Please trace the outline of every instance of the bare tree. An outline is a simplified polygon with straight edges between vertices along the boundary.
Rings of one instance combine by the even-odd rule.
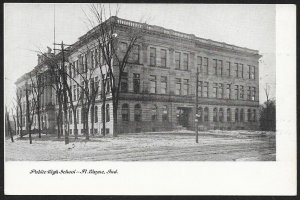
[[[36,100],[33,99],[35,98],[34,93],[32,93],[32,86],[28,85],[28,84],[26,81],[25,90],[26,108],[26,126],[27,132],[29,135],[29,140],[31,145],[32,143],[32,135],[31,127],[33,122],[33,118],[35,113],[36,105],[35,106]],[[29,97],[31,93],[32,95],[30,96],[32,97],[30,101]]]
[[[17,121],[18,131],[21,138],[23,137],[23,119],[22,121],[23,114],[22,99],[22,90],[18,89],[17,88],[16,95],[16,105],[14,105],[15,109],[16,109]]]
[[[11,139],[11,142],[14,142],[13,136],[13,132],[11,126],[9,118],[9,113],[7,109],[7,106],[5,106],[5,113],[6,119],[7,127],[6,127]]]
[[[30,76],[31,83],[33,91],[33,92],[35,95],[34,102],[35,100],[37,119],[38,117],[38,130],[39,138],[41,138],[41,99],[44,92],[45,86],[45,81],[46,77],[41,74],[38,70],[34,70]]]
[[[114,128],[113,135],[117,137],[117,116],[119,99],[120,91],[121,79],[128,64],[131,60],[131,52],[142,37],[143,35],[143,29],[142,25],[134,26],[128,26],[125,31],[118,31],[119,25],[117,16],[119,12],[119,8],[117,8],[113,16],[111,9],[106,10],[104,4],[91,4],[90,9],[93,17],[87,17],[91,25],[93,26],[92,33],[98,41],[99,49],[100,50],[108,70],[107,69],[108,74],[107,75],[111,92],[112,97],[113,109],[113,118]],[[121,49],[119,48],[122,41],[126,41],[126,45]]]

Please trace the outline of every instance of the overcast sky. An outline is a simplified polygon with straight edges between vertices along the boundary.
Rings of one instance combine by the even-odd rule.
[[[139,22],[141,18],[146,19],[149,24],[156,25],[186,33],[193,34],[199,37],[218,41],[258,50],[262,56],[259,67],[260,79],[260,102],[266,101],[263,88],[267,82],[271,87],[271,97],[275,97],[275,5],[232,5],[210,4],[212,5],[198,4],[119,4],[120,8],[119,17]],[[33,67],[37,65],[37,51],[41,50],[46,51],[47,46],[53,48],[53,44],[54,4],[4,4],[4,64],[5,86],[5,102],[9,105],[15,94],[15,87],[14,82],[23,74],[30,71]],[[88,29],[87,21],[83,10],[88,14],[88,4],[55,4],[56,38],[56,42],[64,41],[64,43],[71,44],[77,41],[79,37],[86,33]],[[110,4],[113,11],[115,4]]]

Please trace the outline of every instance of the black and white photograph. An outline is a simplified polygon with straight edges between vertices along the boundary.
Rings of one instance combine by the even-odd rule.
[[[253,163],[275,165],[281,161],[280,157],[282,128],[278,126],[280,115],[278,110],[284,102],[280,101],[282,89],[293,97],[295,88],[289,88],[291,92],[278,83],[278,77],[284,75],[277,68],[293,69],[294,65],[282,66],[278,61],[278,35],[276,31],[278,14],[276,5],[236,4],[166,4],[50,3],[5,3],[4,8],[4,112],[5,119],[4,156],[6,166],[19,167],[23,164],[30,170],[25,176],[52,178],[46,173],[51,173],[52,177],[61,176],[83,176],[82,173],[104,174],[106,180],[110,176],[122,176],[117,163],[136,166],[139,174],[142,164],[154,166],[156,170],[166,163],[170,166],[179,167],[183,164],[207,165],[212,162],[219,165],[223,163],[248,165]],[[88,168],[84,171],[78,168],[66,169],[75,161],[81,163],[89,163],[101,168],[102,163],[107,166],[104,171]],[[64,163],[66,170],[46,168],[54,163]],[[5,183],[12,181],[12,176],[7,175]],[[37,163],[41,163],[45,169],[37,169]],[[295,136],[291,125],[289,135]],[[286,118],[287,124],[294,122]],[[115,167],[108,167],[111,162]],[[12,167],[6,167],[10,172]]]

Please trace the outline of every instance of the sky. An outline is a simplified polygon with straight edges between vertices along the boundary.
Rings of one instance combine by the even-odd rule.
[[[275,18],[276,14],[275,5],[257,5],[253,4],[245,5],[234,4],[230,5],[214,4],[118,4],[120,10],[119,11],[118,17],[134,21],[146,20],[148,24],[160,26],[182,32],[195,35],[202,38],[214,40],[252,49],[258,50],[262,57],[259,64],[260,98],[260,103],[263,103],[266,99],[264,92],[264,87],[268,84],[270,88],[270,94],[271,98],[275,98],[275,78],[276,74],[275,51],[276,46],[275,41]],[[86,15],[90,16],[88,4],[32,4],[34,3],[20,4],[6,3],[4,6],[4,61],[5,95],[4,100],[6,105],[11,106],[15,93],[15,87],[14,82],[25,73],[33,69],[37,64],[37,52],[41,51],[45,52],[48,46],[53,48],[54,34],[54,9],[55,11],[55,41],[59,42],[63,41],[67,44],[72,44],[77,41],[79,37],[85,34],[90,28]],[[106,4],[105,6],[110,6],[112,13],[115,9],[117,4]]]

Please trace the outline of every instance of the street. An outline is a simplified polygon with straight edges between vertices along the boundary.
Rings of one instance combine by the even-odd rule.
[[[162,133],[152,133],[122,134],[115,138],[110,136],[102,137],[91,137],[89,141],[85,141],[84,137],[80,137],[76,142],[72,136],[69,144],[65,146],[63,138],[57,139],[55,136],[43,135],[41,139],[34,135],[33,144],[29,144],[28,138],[18,139],[13,143],[7,138],[5,142],[5,159],[8,161],[86,161],[179,161],[276,161],[276,153],[275,132],[241,131],[227,131],[215,130],[211,131],[199,132],[199,143],[195,143],[195,134],[191,131],[178,131]]]

